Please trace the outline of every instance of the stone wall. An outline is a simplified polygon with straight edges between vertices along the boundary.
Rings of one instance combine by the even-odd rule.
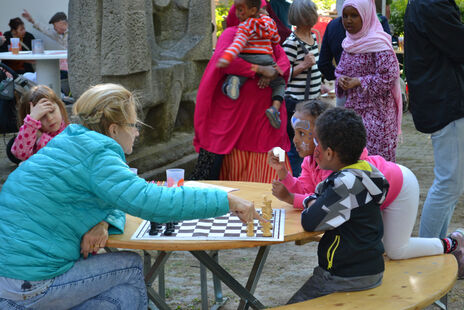
[[[147,177],[159,177],[166,167],[185,165],[195,160],[196,156],[192,145],[193,131],[193,115],[197,88],[206,65],[212,53],[211,30],[211,0],[74,0],[69,2],[69,42],[68,55],[71,91],[76,98],[92,85],[109,82],[121,84],[138,94],[142,107],[140,115],[143,122],[150,126],[143,129],[139,140],[135,147],[134,154],[128,157],[129,164],[137,168]]]

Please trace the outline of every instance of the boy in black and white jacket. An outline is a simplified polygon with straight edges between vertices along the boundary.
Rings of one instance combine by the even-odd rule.
[[[301,220],[303,228],[308,231],[326,231],[318,246],[318,265],[314,270],[313,275],[294,295],[288,303],[293,303],[322,296],[339,291],[356,291],[375,287],[381,284],[384,268],[384,248],[382,243],[383,227],[380,206],[385,199],[389,186],[385,178],[379,170],[367,162],[359,159],[366,143],[366,132],[361,118],[354,111],[340,108],[326,110],[316,121],[314,141],[316,145],[314,156],[317,163],[323,169],[334,171],[328,178],[317,186],[315,194],[308,197],[304,200],[305,209],[302,214]]]

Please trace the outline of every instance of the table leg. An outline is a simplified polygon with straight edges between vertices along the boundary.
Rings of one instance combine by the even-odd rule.
[[[151,286],[154,281],[159,274],[161,270],[161,267],[164,267],[164,265],[171,254],[171,252],[159,251],[159,253],[154,263],[150,268],[148,272],[145,275],[145,281],[147,285]]]
[[[254,293],[265,263],[270,250],[270,246],[261,246],[256,257],[253,267],[246,285],[246,289],[252,294]],[[248,309],[250,303],[242,298],[239,305],[238,310]]]
[[[221,285],[221,283],[217,276],[213,273],[213,281],[215,296],[215,303],[211,308],[211,310],[216,310],[220,308],[222,306],[228,301],[228,297],[223,297]],[[209,255],[213,258],[216,263],[218,263],[218,251],[217,250],[215,251],[211,251]]]
[[[158,309],[163,310],[170,310],[169,306],[168,306],[165,301],[164,272],[164,266],[172,252],[159,251],[159,253],[153,265],[151,265],[151,255],[146,251],[144,251],[144,264],[145,282],[147,289],[147,293],[150,300],[154,302]],[[160,276],[159,283],[159,292],[157,292],[151,287],[154,281],[158,275]]]
[[[36,60],[36,64],[37,80],[38,84],[42,84],[47,86],[54,90],[57,96],[60,97],[61,91],[61,85],[59,63],[59,59],[47,59],[43,60]]]
[[[203,310],[207,310],[208,308],[208,302],[207,283],[207,277],[206,270],[205,266],[201,263],[200,264],[200,273],[201,293],[201,304],[202,302],[201,309]]]
[[[250,304],[253,309],[265,309],[264,305],[258,300],[245,288],[237,281],[223,268],[210,256],[204,251],[189,251],[195,257],[203,264],[225,284],[235,293],[242,299],[248,300]]]

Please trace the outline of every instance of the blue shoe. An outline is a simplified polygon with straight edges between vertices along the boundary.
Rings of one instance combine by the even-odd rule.
[[[225,93],[230,99],[234,100],[238,99],[238,98],[240,94],[240,81],[239,77],[235,76],[231,76],[231,77],[228,81],[228,82],[225,86]]]
[[[267,109],[265,113],[268,118],[270,122],[271,126],[277,129],[280,128],[281,125],[280,114],[274,106],[271,106],[271,107]]]

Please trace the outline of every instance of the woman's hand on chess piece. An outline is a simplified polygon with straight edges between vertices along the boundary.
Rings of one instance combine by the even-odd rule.
[[[86,259],[89,253],[96,253],[99,249],[104,247],[108,238],[108,229],[109,223],[102,221],[93,227],[82,237],[81,246],[81,253],[84,259]]]
[[[285,162],[280,162],[279,160],[279,156],[274,155],[273,149],[271,149],[268,153],[267,160],[270,167],[273,168],[277,172],[279,179],[283,179],[287,176],[288,172],[285,166]]]
[[[272,185],[272,194],[277,198],[282,201],[286,202],[292,205],[293,205],[294,199],[294,195],[288,191],[288,189],[278,180],[273,180]]]
[[[256,219],[260,221],[267,221],[261,217],[257,212],[254,207],[254,203],[239,197],[232,194],[228,194],[229,205],[229,209],[231,213],[238,216],[242,222],[247,223]]]

